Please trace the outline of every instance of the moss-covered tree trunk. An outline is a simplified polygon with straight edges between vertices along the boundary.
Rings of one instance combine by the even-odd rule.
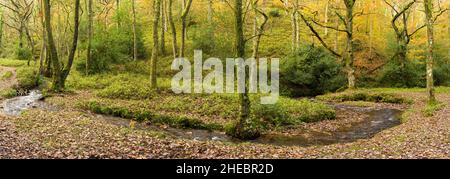
[[[189,0],[183,9],[181,17],[181,40],[180,53],[180,57],[184,57],[185,55],[185,45],[187,29],[187,18],[192,4],[193,0]]]
[[[132,6],[133,22],[132,26],[133,34],[133,57],[134,61],[137,61],[138,56],[137,37],[137,33],[136,10],[136,0],[132,0]]]
[[[93,19],[94,15],[93,8],[93,0],[88,0],[88,33],[88,39],[86,59],[85,74],[88,75],[89,75],[89,70],[92,60],[92,48],[93,30]]]
[[[353,14],[353,10],[355,3],[356,0],[344,0],[346,8],[346,15],[345,19],[346,23],[347,39],[347,45],[346,64],[347,72],[348,84],[348,88],[350,89],[354,89],[355,87],[356,79],[355,77],[354,60],[353,37],[353,19],[354,15]]]
[[[51,22],[51,11],[50,0],[44,0],[44,8],[45,14],[44,12],[46,30],[48,43],[49,47],[48,47],[50,54],[51,64],[52,62],[53,68],[52,70],[53,72],[52,76],[53,80],[52,89],[56,91],[60,91],[62,89],[61,78],[61,70],[56,47],[53,35],[52,27]]]
[[[160,16],[161,4],[161,0],[154,0],[153,3],[154,12],[153,13],[154,17],[153,18],[153,46],[151,58],[151,62],[150,79],[150,88],[155,89],[157,88],[157,74],[156,67],[159,50],[158,45],[159,47],[158,40],[158,29]]]
[[[173,0],[168,0],[168,17],[169,25],[171,30],[172,36],[172,49],[174,58],[177,58],[178,54],[177,50],[178,48],[177,43],[177,34],[175,24],[173,18]]]
[[[161,17],[161,21],[160,32],[161,30],[160,37],[161,35],[160,42],[160,51],[162,55],[165,55],[166,53],[165,39],[166,23],[166,15],[165,10],[166,4],[165,0],[161,0],[161,11],[160,9]]]
[[[75,0],[75,4],[74,27],[74,33],[72,47],[68,58],[68,62],[64,69],[61,68],[59,58],[58,60],[58,55],[53,36],[53,33],[51,23],[51,11],[50,0],[44,0],[44,9],[45,25],[48,43],[49,48],[50,56],[53,66],[53,83],[52,89],[55,91],[61,91],[64,87],[66,79],[70,71],[74,58],[77,47],[78,38],[79,22],[80,0]]]
[[[428,39],[428,55],[426,64],[427,64],[426,70],[427,88],[427,92],[428,100],[430,101],[434,101],[435,99],[434,85],[433,74],[433,65],[434,61],[433,57],[434,43],[434,39],[433,22],[434,24],[433,15],[433,5],[432,0],[424,0],[424,4],[426,17],[427,35]]]
[[[245,68],[245,88],[244,92],[240,94],[240,113],[239,120],[236,126],[236,137],[246,138],[246,134],[245,128],[250,116],[250,100],[248,92],[249,68],[247,65]],[[243,4],[242,0],[235,0],[234,4],[235,16],[235,41],[236,57],[245,59],[245,45],[244,32],[243,9]]]

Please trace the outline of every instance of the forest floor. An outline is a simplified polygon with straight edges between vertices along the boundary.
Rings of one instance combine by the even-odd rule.
[[[448,103],[440,110],[435,112],[433,117],[427,117],[421,112],[426,106],[426,98],[425,93],[398,90],[393,92],[414,101],[411,105],[406,107],[386,104],[372,104],[376,107],[385,108],[408,108],[406,117],[401,125],[383,131],[368,139],[363,139],[352,142],[303,147],[299,146],[280,146],[251,143],[235,143],[215,141],[200,141],[172,138],[159,131],[142,130],[119,126],[97,119],[98,116],[77,108],[77,99],[90,94],[84,91],[77,91],[71,94],[63,94],[51,97],[48,101],[59,101],[57,110],[31,109],[16,117],[0,115],[0,158],[446,158],[450,158],[450,104],[450,93],[445,92],[437,94],[438,101]],[[346,113],[337,113],[337,120],[320,122],[306,125],[304,127],[317,130],[332,130],[337,126],[359,120],[362,116],[358,114]]]

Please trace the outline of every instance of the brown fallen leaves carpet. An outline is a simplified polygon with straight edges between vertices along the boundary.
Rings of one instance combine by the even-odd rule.
[[[424,102],[425,96],[419,93],[406,93],[402,95],[414,98],[415,103],[412,107],[413,111],[408,121],[401,125],[381,132],[371,139],[361,140],[352,143],[336,144],[325,146],[301,147],[287,147],[256,144],[234,144],[218,142],[203,142],[168,138],[157,132],[134,130],[110,125],[80,111],[63,110],[55,112],[32,110],[17,118],[7,117],[0,117],[0,158],[450,158],[450,107],[448,103],[450,98],[450,94],[439,94],[438,99],[448,104],[444,109],[436,113],[434,117],[424,117],[421,112],[425,104]]]

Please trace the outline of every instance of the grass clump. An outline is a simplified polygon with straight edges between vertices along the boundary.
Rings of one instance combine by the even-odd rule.
[[[15,97],[18,95],[17,90],[10,88],[2,90],[1,90],[0,94],[1,98],[6,99],[10,98]]]
[[[40,85],[40,80],[37,80],[38,75],[37,74],[38,72],[32,67],[25,67],[21,68],[18,68],[17,71],[17,79],[19,86],[20,89],[32,89]]]
[[[130,83],[126,83],[116,82],[102,90],[98,91],[96,94],[97,96],[105,98],[118,99],[147,99],[152,98],[155,94],[154,90],[150,89],[148,85],[140,83],[136,83],[132,84]]]
[[[27,65],[27,61],[23,60],[19,60],[5,59],[0,59],[0,64],[1,66],[10,67],[20,67],[25,66]]]
[[[337,94],[325,95],[317,97],[319,100],[328,101],[340,102],[353,101],[363,101],[370,102],[383,103],[404,104],[409,104],[412,102],[411,101],[393,94],[387,93],[383,93],[355,92],[345,92],[343,93]]]
[[[425,107],[422,111],[422,112],[426,117],[430,117],[434,116],[435,112],[439,111],[445,108],[446,104],[442,102],[440,102],[436,100],[435,100],[427,103]]]
[[[9,79],[13,76],[13,72],[9,71],[5,72],[1,77],[1,80],[5,80]]]
[[[248,118],[244,123],[240,123],[236,120],[230,122],[225,125],[225,130],[226,134],[235,138],[241,139],[244,140],[253,140],[259,138],[263,132],[265,130],[263,126],[264,126],[262,122],[257,120],[254,118]]]
[[[126,108],[111,106],[103,105],[95,101],[90,101],[82,105],[84,109],[93,111],[94,113],[114,116],[123,118],[132,119],[137,121],[142,122],[146,121],[155,124],[162,124],[177,128],[201,129],[204,130],[221,130],[224,128],[220,124],[210,123],[205,123],[201,120],[189,118],[181,116],[173,116],[157,114],[152,111],[148,111],[144,110],[136,111],[130,110]]]
[[[301,100],[297,100],[286,98],[281,98],[279,102],[281,107],[282,108],[286,109],[287,112],[295,122],[316,122],[324,120],[331,120],[336,118],[336,114],[335,110],[331,107],[325,104],[310,101],[305,99]]]

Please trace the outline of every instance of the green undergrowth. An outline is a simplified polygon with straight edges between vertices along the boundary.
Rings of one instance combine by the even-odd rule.
[[[436,101],[437,100],[428,102],[422,111],[423,115],[427,117],[433,117],[436,112],[441,110],[445,108],[446,104],[442,102]]]
[[[393,93],[374,92],[364,91],[346,91],[346,92],[334,94],[330,94],[319,96],[316,98],[323,101],[344,102],[351,101],[361,101],[370,102],[383,103],[404,104],[411,104],[412,102],[411,100],[401,97],[400,96]]]
[[[168,125],[172,127],[181,128],[197,129],[210,130],[222,130],[222,126],[218,124],[210,123],[206,123],[200,120],[186,117],[165,115],[158,114],[154,112],[142,110],[143,111],[135,111],[122,107],[107,106],[103,106],[99,103],[94,101],[90,101],[82,105],[83,108],[90,110],[95,113],[100,114],[108,115],[130,119],[133,119],[140,122],[149,122],[153,124],[161,124]]]
[[[109,115],[141,121],[148,121],[152,123],[165,124],[173,127],[198,129],[217,130],[222,130],[226,124],[239,118],[239,100],[238,95],[230,94],[194,95],[177,95],[169,93],[162,93],[157,97],[148,99],[136,100],[127,100],[100,98],[93,98],[89,100],[80,102],[80,107],[95,113]],[[260,95],[255,95],[251,97],[252,103],[251,118],[264,123],[264,128],[270,129],[276,127],[291,125],[295,125],[304,122],[314,122],[335,119],[336,115],[334,109],[324,104],[313,102],[306,100],[297,100],[286,98],[280,98],[278,103],[273,105],[259,105]]]

